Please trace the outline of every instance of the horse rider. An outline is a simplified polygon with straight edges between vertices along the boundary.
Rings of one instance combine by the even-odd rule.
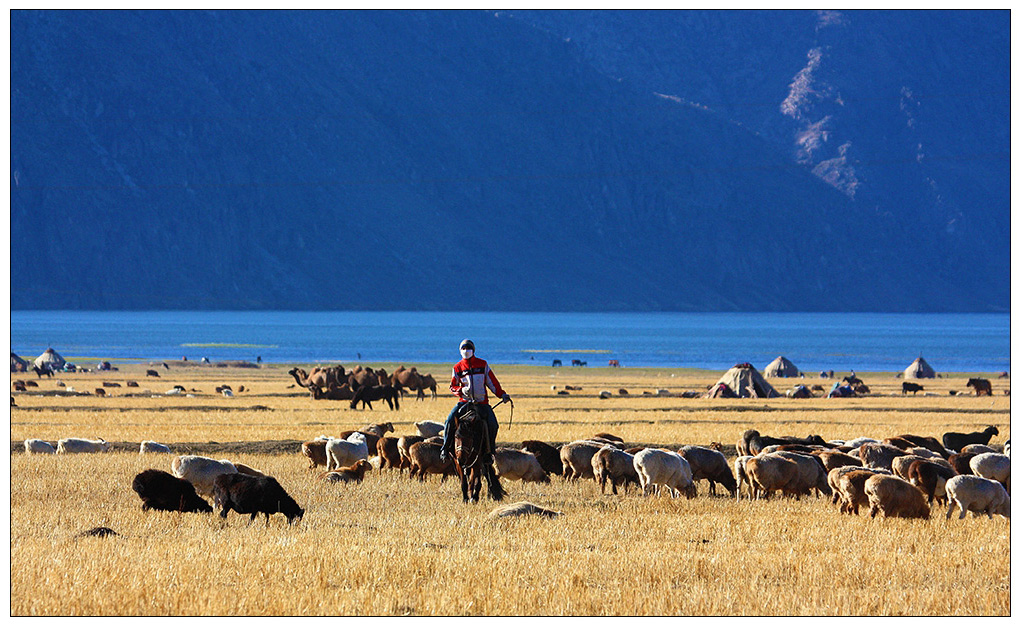
[[[509,394],[504,391],[486,361],[474,356],[475,347],[472,340],[464,338],[459,348],[462,359],[454,365],[450,389],[459,399],[457,404],[451,411],[445,422],[444,440],[439,459],[445,461],[452,452],[454,436],[454,418],[467,402],[474,402],[480,416],[486,420],[488,428],[490,452],[494,453],[498,424],[494,411],[489,403],[487,391],[489,389],[498,397],[507,402],[511,402]]]

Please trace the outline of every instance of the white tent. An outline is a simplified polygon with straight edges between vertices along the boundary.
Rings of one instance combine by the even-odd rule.
[[[41,369],[48,367],[54,371],[63,368],[66,363],[65,359],[57,353],[51,348],[49,348],[34,361],[34,365]]]

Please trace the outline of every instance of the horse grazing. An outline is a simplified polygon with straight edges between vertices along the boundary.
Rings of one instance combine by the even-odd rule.
[[[489,496],[496,501],[502,500],[505,493],[492,465],[492,455],[494,451],[488,449],[489,445],[488,426],[471,402],[463,406],[454,419],[454,466],[460,479],[464,502],[479,502],[482,476],[487,481]]]
[[[391,410],[399,410],[399,403],[400,393],[396,388],[390,385],[379,385],[377,386],[361,386],[354,394],[350,404],[350,409],[356,409],[358,402],[372,410],[371,401],[385,400]]]

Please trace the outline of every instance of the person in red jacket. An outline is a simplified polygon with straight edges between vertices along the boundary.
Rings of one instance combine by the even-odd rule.
[[[464,339],[460,345],[461,360],[454,365],[450,389],[458,398],[458,403],[451,411],[445,423],[444,442],[439,456],[443,461],[452,453],[453,439],[453,422],[455,416],[467,402],[474,402],[480,414],[486,421],[488,426],[490,450],[494,453],[498,424],[494,411],[489,403],[487,391],[490,389],[495,395],[504,401],[511,402],[510,396],[501,387],[499,382],[486,361],[474,356],[475,344],[469,339]]]

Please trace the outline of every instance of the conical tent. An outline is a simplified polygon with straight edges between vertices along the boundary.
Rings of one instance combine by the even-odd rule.
[[[48,367],[53,370],[57,370],[63,368],[66,362],[64,358],[62,357],[51,348],[49,348],[35,360],[34,365],[40,368]]]
[[[27,370],[28,366],[28,362],[21,358],[17,355],[11,351],[11,372],[22,372]]]
[[[736,397],[745,398],[770,398],[781,396],[750,363],[741,363],[729,369],[707,393],[705,397],[720,397],[721,386],[727,387]]]
[[[790,361],[783,356],[779,356],[766,367],[763,373],[765,377],[799,377],[800,373],[797,367]]]
[[[916,379],[925,378],[935,378],[936,374],[932,367],[921,357],[918,357],[903,373],[904,378],[912,378]]]

